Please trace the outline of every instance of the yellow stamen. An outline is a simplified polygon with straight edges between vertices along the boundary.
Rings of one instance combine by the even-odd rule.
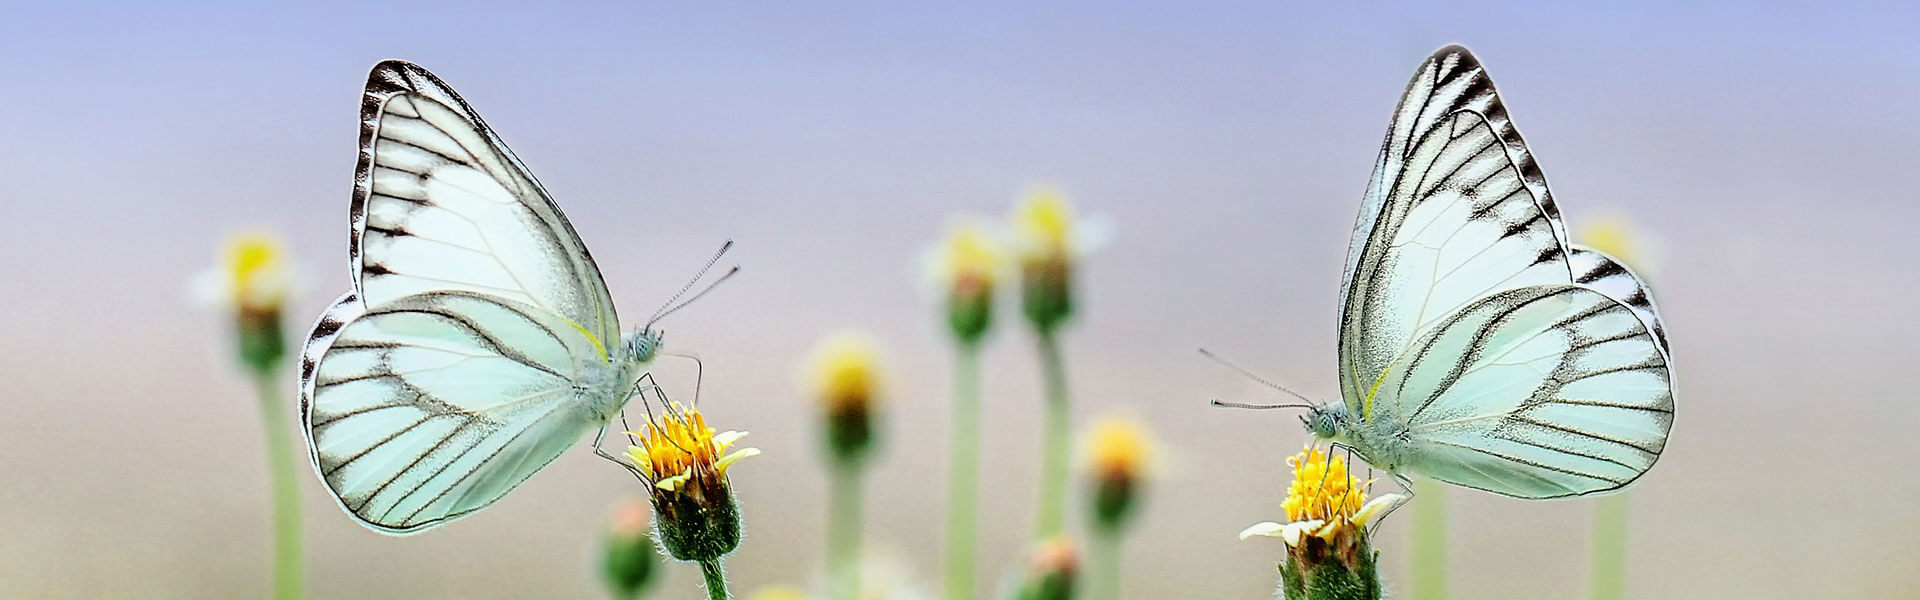
[[[1363,506],[1371,480],[1363,481],[1350,475],[1343,458],[1309,446],[1299,454],[1289,458],[1288,463],[1293,469],[1294,477],[1282,506],[1290,522],[1317,520],[1351,519]]]

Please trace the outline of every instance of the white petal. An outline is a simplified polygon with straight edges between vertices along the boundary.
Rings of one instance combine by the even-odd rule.
[[[1261,522],[1253,525],[1245,529],[1239,533],[1239,539],[1244,540],[1256,535],[1261,536],[1278,537],[1280,532],[1284,528],[1280,524],[1272,522]]]
[[[715,445],[722,448],[726,447],[738,440],[746,436],[748,432],[740,431],[726,431],[718,434],[712,438]]]
[[[1301,521],[1287,524],[1281,533],[1283,540],[1290,546],[1297,546],[1300,542],[1301,536],[1307,531],[1319,528],[1326,521],[1316,519],[1315,520]]]
[[[1358,525],[1364,525],[1374,517],[1383,512],[1408,500],[1408,496],[1392,493],[1388,493],[1374,498],[1365,503],[1352,517],[1351,521]]]

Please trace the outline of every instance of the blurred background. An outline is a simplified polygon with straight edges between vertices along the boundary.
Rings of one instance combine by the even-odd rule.
[[[737,590],[819,580],[825,483],[816,406],[796,385],[811,346],[834,330],[865,329],[884,342],[892,392],[869,503],[868,543],[938,590],[951,352],[919,259],[956,213],[1002,218],[1026,184],[1056,183],[1113,232],[1081,272],[1082,310],[1065,336],[1077,427],[1116,409],[1142,417],[1159,435],[1166,455],[1126,554],[1129,598],[1266,598],[1274,590],[1279,542],[1234,539],[1246,525],[1279,518],[1288,455],[1306,439],[1292,414],[1214,410],[1206,399],[1280,400],[1193,352],[1203,345],[1321,399],[1336,397],[1334,317],[1347,238],[1390,111],[1417,63],[1440,44],[1465,43],[1486,63],[1574,227],[1611,218],[1634,226],[1674,343],[1680,412],[1664,460],[1632,489],[1628,592],[1644,598],[1888,597],[1909,592],[1920,553],[1919,407],[1897,377],[1912,366],[1914,271],[1920,49],[1911,5],[1637,4],[1547,9],[1497,2],[1434,8],[1247,3],[900,6],[884,3],[760,7],[607,3],[568,6],[82,2],[9,6],[0,20],[0,189],[7,215],[0,241],[0,381],[0,597],[261,597],[269,586],[268,488],[257,404],[230,355],[228,323],[189,300],[188,283],[232,232],[265,227],[285,235],[303,285],[287,312],[294,338],[347,283],[345,244],[361,85],[377,59],[406,58],[432,69],[469,99],[546,184],[589,245],[629,320],[653,310],[728,237],[744,273],[667,324],[669,345],[707,359],[702,409],[766,453],[734,467],[748,537],[729,565]],[[566,456],[483,514],[416,537],[390,539],[356,525],[302,472],[312,597],[598,597],[597,548],[616,502],[641,493],[632,477],[582,451]],[[1530,503],[1462,490],[1450,494],[1452,588],[1457,598],[1577,598],[1586,588],[1590,500]],[[1031,334],[1006,310],[986,349],[986,484],[982,569],[993,582],[1012,572],[1032,523],[1041,394]],[[1378,538],[1391,581],[1407,574],[1406,523],[1389,520]],[[698,573],[677,566],[661,597],[693,597]],[[664,383],[685,395],[692,373],[670,364]]]

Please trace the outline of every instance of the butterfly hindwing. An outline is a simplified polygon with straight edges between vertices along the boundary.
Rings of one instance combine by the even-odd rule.
[[[368,525],[394,534],[418,531],[470,513],[492,503],[576,442],[593,420],[570,401],[586,361],[598,361],[595,348],[565,323],[528,305],[468,292],[431,292],[363,308],[349,295],[322,318],[307,349],[302,378],[303,413],[316,469],[344,508]]]
[[[1575,283],[1594,289],[1630,307],[1648,327],[1658,341],[1662,350],[1670,355],[1664,323],[1660,317],[1656,305],[1643,280],[1621,261],[1596,249],[1574,244],[1570,248],[1569,260]]]
[[[450,87],[420,67],[397,60],[378,64],[370,75],[363,101],[361,138],[353,207],[353,275],[358,296],[370,305],[428,291],[466,290],[524,303],[550,312],[595,337],[602,350],[619,340],[618,321],[602,276],[570,224],[534,178],[480,118]]]
[[[1651,467],[1663,449],[1674,407],[1668,362],[1656,339],[1629,306],[1592,289],[1564,284],[1521,287],[1486,296],[1451,316],[1416,343],[1407,362],[1388,375],[1381,388],[1381,416],[1405,425],[1403,436],[1411,452],[1406,468],[1447,482],[1523,498],[1552,498],[1600,492],[1624,486]]]

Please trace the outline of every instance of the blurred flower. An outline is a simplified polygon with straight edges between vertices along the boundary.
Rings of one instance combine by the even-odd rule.
[[[755,447],[728,451],[746,433],[737,431],[718,432],[708,426],[698,409],[671,403],[656,417],[650,419],[644,431],[628,432],[639,437],[640,445],[628,447],[628,455],[650,485],[651,500],[657,520],[654,527],[660,544],[677,560],[712,562],[736,548],[740,538],[740,516],[726,476],[729,466],[741,459],[760,454]]]
[[[1074,265],[1087,248],[1084,232],[1075,221],[1072,208],[1065,194],[1053,187],[1036,187],[1029,191],[1017,206],[1012,217],[1014,246],[1019,256],[1023,287],[1023,309],[1028,319],[1039,329],[1050,332],[1071,315],[1073,308],[1072,283]]]
[[[1372,481],[1362,481],[1349,475],[1346,463],[1340,458],[1311,446],[1287,461],[1293,469],[1293,479],[1282,505],[1289,523],[1262,522],[1239,533],[1242,540],[1256,535],[1282,538],[1288,550],[1286,562],[1281,563],[1283,597],[1321,599],[1378,598],[1382,587],[1376,569],[1377,554],[1371,547],[1365,529],[1366,523],[1407,499],[1400,494],[1385,494],[1370,500],[1366,497]]]
[[[1075,583],[1079,569],[1078,553],[1071,539],[1064,535],[1059,535],[1039,544],[1030,557],[1027,576],[1015,597],[1019,600],[1067,600],[1075,597]]]
[[[618,505],[606,537],[603,567],[603,576],[614,597],[630,599],[639,597],[657,572],[659,560],[649,533],[650,509],[646,502],[638,498],[631,498]]]
[[[991,325],[993,296],[1004,260],[1001,241],[984,225],[973,219],[963,219],[950,226],[946,237],[931,256],[929,271],[946,296],[949,327],[963,344],[976,344]]]
[[[1658,240],[1650,238],[1644,230],[1625,217],[1603,215],[1598,217],[1584,220],[1572,235],[1576,242],[1612,256],[1628,267],[1643,274],[1657,268],[1659,249]]]
[[[809,372],[813,394],[820,402],[825,416],[826,440],[830,454],[837,462],[849,464],[858,462],[865,458],[874,444],[873,414],[879,400],[882,380],[879,370],[877,345],[870,337],[860,334],[842,333],[830,337],[820,344],[814,353]]]
[[[758,589],[748,596],[748,600],[808,600],[811,598],[804,591],[797,587],[786,585],[775,585]]]
[[[216,265],[196,276],[190,287],[200,302],[231,314],[235,324],[239,357],[244,365],[257,372],[268,372],[287,356],[282,324],[282,309],[292,290],[294,278],[283,244],[277,236],[263,231],[253,231],[232,235],[225,241]]]
[[[1137,501],[1140,486],[1147,474],[1153,454],[1152,436],[1144,425],[1130,417],[1108,416],[1095,423],[1088,441],[1087,453],[1089,474],[1092,481],[1095,525],[1104,530],[1117,530],[1125,523]]]

